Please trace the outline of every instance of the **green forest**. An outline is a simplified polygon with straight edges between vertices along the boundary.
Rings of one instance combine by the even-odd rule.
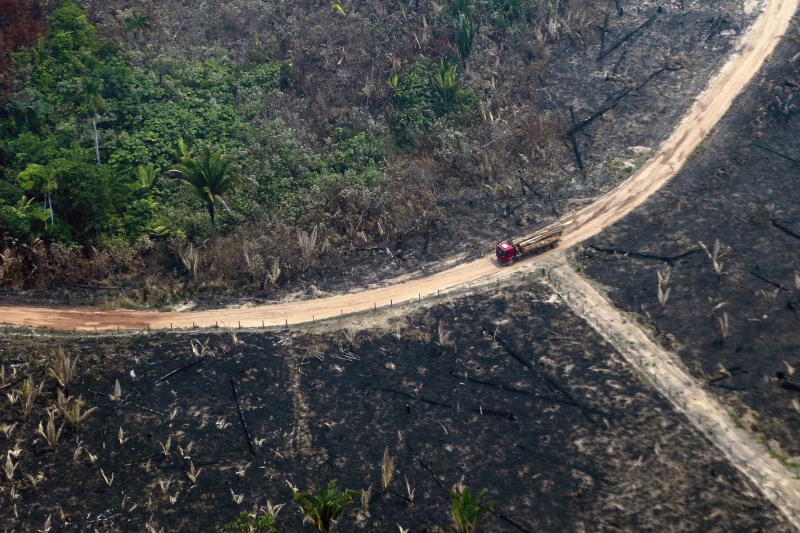
[[[404,240],[437,232],[448,224],[437,192],[448,185],[481,186],[491,162],[478,160],[498,82],[476,74],[481,31],[487,43],[498,38],[531,65],[537,56],[526,39],[566,6],[529,0],[456,0],[427,14],[410,4],[375,5],[373,16],[357,15],[339,2],[320,10],[327,26],[344,28],[343,46],[329,42],[330,35],[298,34],[289,23],[270,37],[251,36],[242,54],[197,40],[184,49],[174,42],[184,25],[168,40],[167,22],[144,9],[115,14],[115,28],[101,10],[93,13],[77,1],[65,0],[55,5],[23,0],[1,0],[0,12],[14,14],[1,23],[4,71],[0,83],[0,231],[3,255],[0,285],[12,288],[47,288],[116,279],[128,282],[154,276],[179,281],[183,288],[249,286],[265,291],[297,278],[355,247],[401,246]],[[324,58],[282,49],[312,43],[343,55],[336,67],[356,48],[369,78],[365,88],[341,89],[312,79]],[[537,143],[544,143],[557,129],[540,119]],[[428,155],[428,169],[411,169],[410,163]],[[387,61],[381,57],[398,43],[405,43]],[[539,50],[546,48],[548,39],[539,35]],[[166,289],[160,299],[171,298],[173,289]]]

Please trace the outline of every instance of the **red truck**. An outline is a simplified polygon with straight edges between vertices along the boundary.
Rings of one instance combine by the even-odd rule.
[[[559,222],[547,227],[515,240],[507,240],[498,244],[496,248],[496,256],[501,265],[506,265],[511,264],[514,260],[523,255],[531,253],[535,254],[539,254],[555,247],[560,240],[565,228],[572,222]]]

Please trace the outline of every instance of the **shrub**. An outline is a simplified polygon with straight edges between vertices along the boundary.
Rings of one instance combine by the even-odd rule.
[[[315,525],[321,532],[326,533],[331,531],[336,522],[341,516],[346,508],[353,503],[354,497],[359,496],[361,491],[353,490],[335,491],[336,480],[332,480],[318,495],[307,492],[299,492],[294,495],[295,501],[299,504],[306,519]]]
[[[483,498],[488,491],[485,487],[474,497],[472,497],[470,490],[464,486],[460,493],[453,491],[450,492],[452,516],[460,533],[474,533],[478,524],[486,513],[495,502],[482,502]]]

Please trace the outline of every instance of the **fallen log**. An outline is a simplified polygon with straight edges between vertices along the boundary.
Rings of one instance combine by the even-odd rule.
[[[777,282],[771,280],[759,274],[753,270],[748,272],[755,277],[777,288],[786,292],[792,292],[791,290],[785,287],[781,284]]]
[[[673,256],[661,256],[647,253],[626,251],[615,249],[593,246],[595,245],[587,245],[586,248],[605,253],[634,257],[645,259],[651,259],[658,260],[670,263],[701,251],[701,248],[693,248],[680,254]]]
[[[205,359],[203,358],[197,359],[183,366],[168,373],[160,378],[154,382],[154,386],[161,382],[178,373],[188,369],[203,361]]]
[[[644,29],[651,25],[656,19],[658,14],[653,15],[638,27],[627,34],[618,41],[613,45],[606,51],[602,53],[598,56],[597,60],[600,61],[614,51],[620,46],[631,38],[639,32]]]
[[[789,235],[798,239],[800,239],[800,234],[796,233],[787,227],[775,220],[771,220],[772,224],[777,228],[783,231]]]
[[[247,440],[249,448],[253,456],[257,454],[254,446],[244,414],[240,401],[235,379],[236,378],[231,377],[230,380],[238,412]]]

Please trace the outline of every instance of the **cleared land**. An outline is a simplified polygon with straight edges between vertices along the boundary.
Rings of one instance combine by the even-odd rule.
[[[306,333],[189,335],[160,333],[86,338],[9,338],[1,354],[17,375],[5,377],[13,389],[27,375],[45,384],[27,419],[17,404],[2,403],[2,419],[15,424],[7,446],[21,451],[12,461],[16,469],[2,496],[2,526],[25,532],[39,530],[50,515],[52,527],[78,531],[90,527],[102,532],[143,530],[147,524],[170,531],[196,531],[199,523],[211,530],[256,504],[290,502],[290,484],[304,490],[338,479],[340,487],[373,489],[367,512],[356,503],[341,523],[342,530],[391,531],[399,524],[415,532],[449,530],[447,489],[460,480],[474,489],[488,487],[498,513],[528,531],[634,531],[785,532],[793,529],[709,441],[619,357],[615,349],[570,310],[545,286],[536,283],[495,286],[391,320],[387,329]],[[59,343],[70,356],[81,356],[69,393],[98,408],[74,432],[68,423],[54,451],[35,430],[56,398],[57,383],[45,375],[45,366]],[[308,531],[292,503],[278,515],[281,531]],[[394,479],[384,495],[380,483],[380,462],[386,448],[396,463]],[[230,380],[234,378],[257,454],[252,455],[237,412]],[[521,529],[493,515],[487,519],[487,530],[513,532]],[[118,380],[120,399],[111,398]]]
[[[800,361],[800,321],[796,273],[800,267],[800,210],[800,190],[797,179],[797,148],[798,122],[791,100],[798,72],[791,60],[798,50],[794,37],[784,40],[756,83],[741,96],[732,112],[718,125],[718,131],[669,185],[635,213],[586,243],[576,257],[588,275],[608,288],[608,296],[620,309],[634,313],[662,344],[678,355],[690,373],[734,415],[736,423],[748,431],[778,460],[797,473],[800,462],[800,410],[796,369]],[[668,268],[670,294],[663,309],[658,300],[658,270],[664,275]],[[719,244],[716,261],[712,258],[717,240]]]

